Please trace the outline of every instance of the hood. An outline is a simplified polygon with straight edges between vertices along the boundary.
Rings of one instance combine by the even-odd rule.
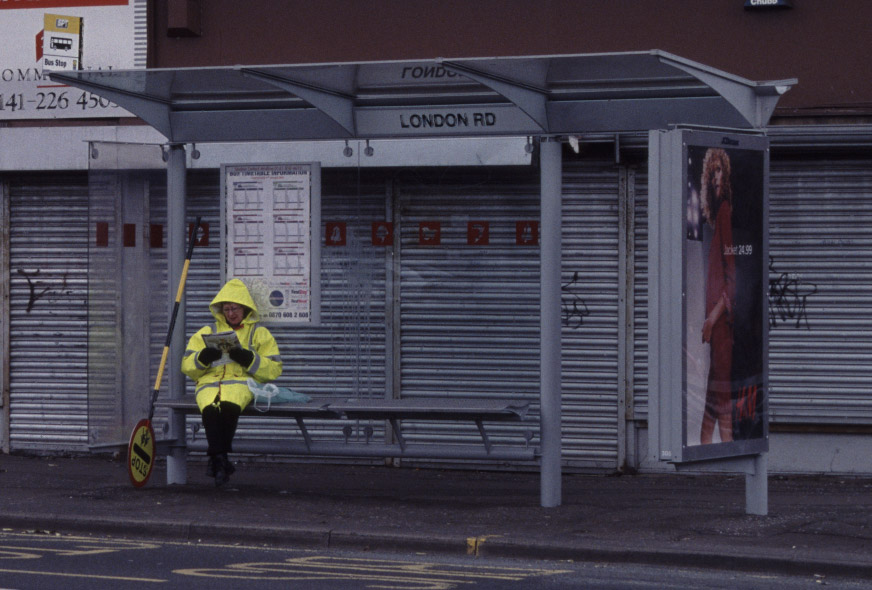
[[[224,316],[220,309],[220,305],[226,302],[235,303],[245,306],[251,310],[247,317],[243,320],[243,324],[258,322],[260,318],[256,305],[246,285],[240,279],[232,279],[225,284],[214,298],[210,304],[210,311],[217,321],[221,322],[225,322]]]

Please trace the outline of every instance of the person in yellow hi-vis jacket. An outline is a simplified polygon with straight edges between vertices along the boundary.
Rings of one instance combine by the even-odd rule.
[[[204,326],[190,338],[181,366],[182,372],[196,382],[195,395],[207,436],[209,462],[207,474],[214,477],[216,486],[223,486],[236,469],[228,459],[240,414],[254,398],[247,385],[248,377],[262,383],[277,379],[282,373],[282,362],[276,341],[267,328],[258,324],[260,318],[255,304],[245,284],[236,278],[225,284],[209,305],[216,322],[214,326]],[[234,330],[239,342],[225,354],[218,347],[207,346],[204,336]]]

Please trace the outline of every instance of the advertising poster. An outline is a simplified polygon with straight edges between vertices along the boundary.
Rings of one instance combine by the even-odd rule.
[[[51,71],[144,68],[146,63],[147,35],[147,0],[0,0],[0,30],[3,40],[3,50],[0,54],[0,120],[108,117],[131,116],[128,112],[107,100],[88,92],[52,82],[48,76]]]
[[[239,278],[248,286],[264,322],[272,324],[305,323],[316,322],[318,284],[313,285],[312,276],[319,276],[316,257],[320,256],[318,249],[313,255],[313,215],[320,206],[319,182],[313,182],[313,173],[318,172],[314,164],[255,164],[251,165],[226,165],[222,167],[223,207],[227,230],[225,238],[225,278]]]
[[[684,334],[683,459],[690,460],[760,451],[768,435],[767,406],[767,264],[767,208],[768,156],[759,137],[712,135],[698,134],[684,144],[683,198],[686,208],[684,247]]]

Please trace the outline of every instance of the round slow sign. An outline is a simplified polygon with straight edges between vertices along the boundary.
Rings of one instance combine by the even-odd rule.
[[[152,471],[155,455],[155,436],[150,420],[144,419],[137,424],[132,433],[128,449],[128,469],[131,482],[136,487],[142,487],[147,483]]]

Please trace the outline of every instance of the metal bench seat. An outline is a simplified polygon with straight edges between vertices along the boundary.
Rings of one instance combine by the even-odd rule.
[[[481,400],[442,398],[414,398],[374,400],[357,398],[330,404],[330,408],[342,413],[350,419],[383,419],[389,421],[402,451],[406,451],[406,442],[403,436],[400,420],[435,420],[474,421],[482,438],[486,451],[490,454],[491,444],[483,423],[485,421],[520,421],[524,419],[529,408],[529,403],[504,400]]]
[[[267,442],[263,441],[241,441],[233,444],[236,450],[265,453],[273,449],[277,452],[335,455],[368,456],[432,457],[481,458],[500,460],[530,460],[534,458],[533,450],[495,452],[484,426],[485,421],[516,422],[525,420],[530,403],[515,400],[436,398],[381,399],[363,398],[340,399],[318,398],[306,403],[273,403],[267,411],[261,411],[250,405],[242,413],[247,416],[289,417],[294,418],[303,436],[305,447],[286,441]],[[352,420],[384,420],[390,423],[397,441],[394,445],[369,443],[358,445],[313,442],[305,423],[306,419],[339,419]],[[464,451],[457,445],[448,445],[438,448],[423,444],[409,445],[404,437],[401,420],[422,421],[471,421],[475,423],[484,445],[484,453]],[[157,401],[154,407],[187,414],[200,414],[197,405],[191,400],[164,400]],[[348,437],[352,426],[347,425],[343,429]],[[196,443],[190,447],[198,448]]]
[[[243,412],[243,415],[267,415],[277,417],[289,417],[294,418],[303,436],[307,449],[311,449],[312,441],[305,423],[304,418],[317,419],[338,419],[342,416],[334,410],[329,408],[329,400],[321,399],[315,399],[306,403],[272,404],[269,410],[265,412],[255,409],[253,405],[249,405]],[[155,404],[156,408],[167,408],[174,412],[182,412],[186,414],[199,414],[200,412],[196,402],[182,399],[174,399],[170,400],[158,400]]]

